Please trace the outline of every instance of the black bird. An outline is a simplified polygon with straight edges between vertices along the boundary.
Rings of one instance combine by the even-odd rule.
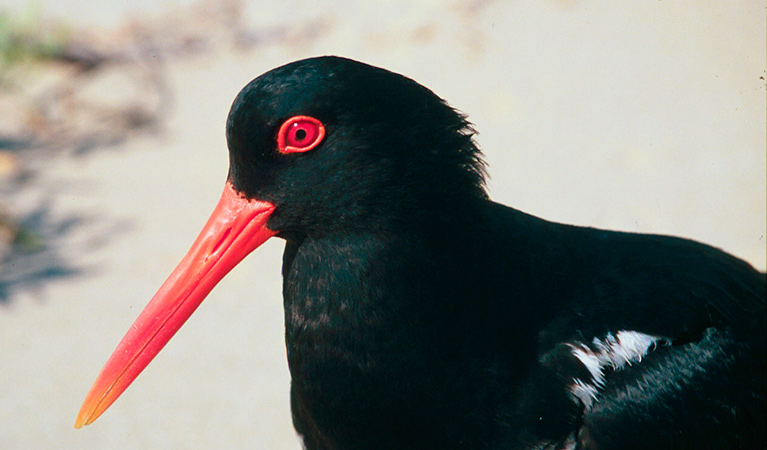
[[[244,256],[273,235],[287,240],[283,262],[285,322],[294,425],[308,450],[369,449],[765,449],[765,311],[766,277],[747,263],[710,246],[676,237],[618,232],[553,223],[490,201],[484,188],[484,163],[468,120],[431,91],[404,76],[347,59],[322,57],[293,62],[254,79],[236,97],[226,124],[231,167],[222,199],[193,247],[134,324],[96,380],[75,425],[89,424],[115,400],[184,322],[215,284]]]

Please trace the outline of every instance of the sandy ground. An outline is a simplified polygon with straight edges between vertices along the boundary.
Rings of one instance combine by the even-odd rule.
[[[69,276],[45,277],[16,289],[0,305],[0,440],[1,448],[134,449],[299,448],[290,423],[279,277],[282,242],[271,241],[233,270],[147,370],[97,423],[79,431],[72,428],[77,410],[93,379],[129,325],[184,253],[219,197],[228,164],[223,129],[228,107],[239,89],[252,78],[275,66],[307,56],[333,53],[355,58],[411,76],[472,117],[489,164],[491,195],[497,200],[548,219],[590,226],[686,236],[721,247],[765,270],[765,10],[763,2],[645,2],[640,8],[623,2],[544,1],[540,2],[422,2],[416,8],[401,0],[382,7],[339,1],[321,5],[317,2],[262,2],[249,5],[246,19],[255,27],[314,25],[309,37],[289,34],[245,52],[225,48],[203,56],[170,62],[165,68],[175,103],[162,133],[135,138],[105,150],[32,162],[38,176],[1,201],[22,213],[42,203],[50,205],[50,220],[79,217],[57,243],[57,255],[77,270]],[[80,22],[104,14],[117,23],[118,4],[110,15],[81,0],[80,9],[61,12]]]

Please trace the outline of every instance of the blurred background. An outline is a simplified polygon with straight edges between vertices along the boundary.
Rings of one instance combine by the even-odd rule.
[[[181,0],[116,2],[100,0],[34,1],[0,0],[0,445],[4,448],[214,449],[233,448],[299,449],[290,421],[280,288],[281,241],[274,240],[246,259],[215,290],[179,334],[103,417],[85,429],[74,431],[74,418],[90,385],[122,335],[186,251],[219,197],[228,165],[224,131],[225,118],[234,96],[249,80],[274,67],[303,57],[332,54],[354,58],[413,77],[471,117],[489,165],[492,198],[550,220],[630,231],[680,235],[717,246],[765,270],[765,34],[764,1],[665,2],[461,0],[409,2]]]

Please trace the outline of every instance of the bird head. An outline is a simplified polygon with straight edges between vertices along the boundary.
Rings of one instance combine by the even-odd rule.
[[[473,142],[473,131],[467,120],[431,91],[406,77],[351,60],[335,57],[322,57],[298,61],[270,71],[245,86],[234,101],[227,122],[227,134],[230,156],[229,181],[234,189],[248,197],[270,202],[276,206],[267,226],[284,234],[310,234],[354,227],[369,229],[412,217],[427,209],[439,209],[444,204],[485,197],[482,156]]]
[[[246,85],[236,97],[228,117],[226,130],[230,159],[228,178],[221,199],[192,247],[133,324],[100,373],[81,408],[75,428],[92,423],[117,399],[198,307],[215,285],[243,258],[273,235],[294,239],[375,228],[401,228],[414,221],[438,220],[437,211],[454,211],[486,197],[482,156],[473,141],[473,130],[464,117],[428,89],[403,76],[351,60],[334,57],[323,57],[298,61],[267,72]]]

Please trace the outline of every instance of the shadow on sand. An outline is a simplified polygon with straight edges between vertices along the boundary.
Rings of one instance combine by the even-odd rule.
[[[52,280],[89,274],[94,268],[77,266],[72,255],[72,237],[93,228],[101,231],[89,232],[91,243],[81,243],[77,255],[86,254],[126,229],[126,222],[107,217],[87,216],[78,213],[58,214],[59,201],[67,188],[45,186],[37,175],[60,158],[86,157],[96,151],[113,150],[137,136],[162,136],[174,104],[174,94],[168,78],[168,66],[176,61],[228,51],[246,52],[256,47],[279,44],[298,45],[317,39],[329,30],[330,24],[323,18],[295,21],[285,25],[254,28],[243,21],[244,2],[240,0],[202,0],[178,10],[172,10],[158,16],[131,20],[111,31],[70,30],[62,41],[51,43],[50,36],[59,36],[62,25],[41,20],[39,25],[11,36],[16,54],[25,51],[31,54],[13,67],[7,64],[8,58],[0,59],[0,196],[0,303],[10,303],[15,294],[22,291],[39,292]],[[45,198],[27,214],[13,209],[31,192]]]

